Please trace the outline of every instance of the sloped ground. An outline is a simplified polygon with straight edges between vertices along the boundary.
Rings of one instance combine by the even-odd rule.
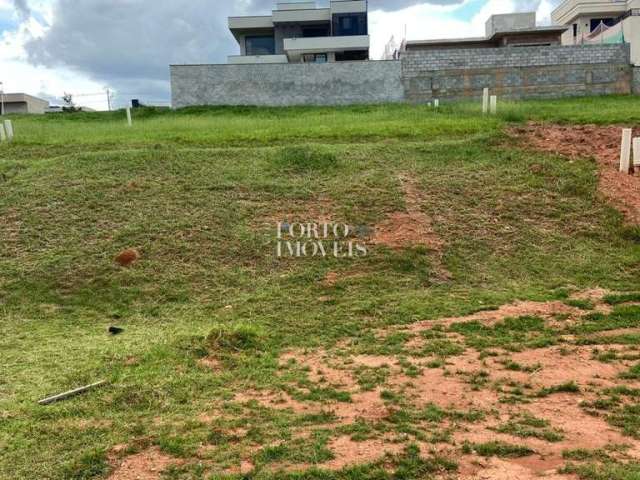
[[[3,354],[0,388],[0,478],[131,479],[265,479],[352,480],[524,478],[634,479],[639,473],[640,252],[636,230],[627,227],[598,193],[597,169],[591,160],[578,157],[571,161],[504,142],[502,121],[444,105],[440,111],[412,106],[357,107],[346,109],[215,109],[192,112],[147,112],[128,130],[114,114],[51,119],[19,119],[22,139],[0,151],[0,349]],[[358,258],[276,258],[276,224],[282,222],[335,221],[368,228],[368,256]],[[587,99],[535,107],[559,115],[563,112],[600,119],[637,115],[637,99]],[[44,408],[36,399],[103,378],[111,382],[105,388]],[[112,324],[124,329],[117,337],[106,334]]]
[[[599,188],[604,197],[619,209],[631,223],[640,224],[640,170],[634,175],[627,175],[619,171],[622,130],[622,126],[572,125],[560,125],[531,123],[525,127],[517,127],[510,130],[512,134],[524,140],[526,145],[537,150],[562,155],[574,160],[578,158],[592,158],[597,161],[600,181]],[[640,130],[634,128],[636,137]]]
[[[640,349],[627,341],[640,335],[640,327],[615,328],[634,324],[640,306],[630,303],[614,309],[610,304],[616,298],[601,290],[577,293],[563,302],[520,302],[470,316],[377,331],[376,341],[364,346],[348,341],[334,350],[291,351],[280,358],[280,376],[292,370],[306,371],[306,381],[278,391],[248,391],[236,395],[233,401],[251,408],[257,404],[268,409],[287,410],[302,415],[331,415],[326,427],[332,439],[326,444],[334,458],[320,464],[321,468],[334,469],[382,460],[385,454],[399,454],[410,442],[417,442],[422,451],[459,460],[461,478],[576,478],[569,473],[559,474],[575,450],[630,461],[640,460],[640,430],[617,423],[618,410],[631,406],[640,383],[635,376],[624,378],[640,356]],[[349,395],[342,401],[307,401],[299,399],[312,390],[329,388]],[[288,464],[277,468],[292,471],[303,469],[309,465]],[[293,436],[310,437],[314,431],[304,426]],[[393,354],[387,354],[389,339],[394,337]],[[587,311],[572,305],[582,305],[588,299]],[[604,400],[617,396],[610,406]]]

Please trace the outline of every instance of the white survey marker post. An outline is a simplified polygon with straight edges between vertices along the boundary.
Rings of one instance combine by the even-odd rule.
[[[434,102],[434,106],[436,109],[439,108],[439,99],[435,99]]]
[[[640,168],[640,137],[637,137],[633,139],[633,159],[634,159],[633,163],[634,167]]]
[[[487,114],[489,109],[489,88],[484,88],[483,91],[483,114]]]
[[[1,122],[0,125],[0,143],[5,142],[6,140],[6,136],[3,124]]]
[[[631,155],[632,133],[632,129],[623,129],[621,146],[620,167],[620,172],[629,174],[631,167]]]
[[[6,134],[7,139],[8,141],[12,141],[14,137],[14,132],[12,122],[11,120],[5,120],[4,123],[4,127]]]
[[[497,96],[494,95],[490,97],[490,108],[491,114],[495,115],[497,112]]]
[[[126,111],[128,126],[131,127],[132,125],[132,121],[131,110],[129,106],[128,108],[127,106]]]

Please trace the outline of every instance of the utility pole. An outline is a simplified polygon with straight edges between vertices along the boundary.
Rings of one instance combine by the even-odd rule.
[[[108,110],[111,111],[111,93],[109,88],[107,87],[106,86],[106,91],[108,107]]]

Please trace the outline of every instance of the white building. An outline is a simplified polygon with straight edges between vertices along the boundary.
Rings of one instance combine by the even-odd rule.
[[[328,8],[317,8],[316,2],[288,3],[278,3],[270,16],[229,17],[229,28],[236,39],[240,49],[240,55],[229,56],[229,64],[269,63],[318,63],[342,61],[369,60],[370,39],[368,32],[368,12],[366,0],[331,0]]]
[[[49,101],[23,93],[0,93],[0,113],[9,114],[44,114],[49,106]]]
[[[591,43],[616,43],[625,42],[631,44],[631,52],[632,62],[636,65],[640,65],[640,0],[565,0],[552,14],[552,19],[556,24],[569,26],[569,30],[562,35],[562,44],[571,45]]]

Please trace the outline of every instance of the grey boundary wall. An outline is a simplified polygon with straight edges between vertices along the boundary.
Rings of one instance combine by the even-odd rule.
[[[401,63],[396,61],[372,61],[368,62],[346,62],[319,64],[272,64],[171,66],[172,106],[176,108],[192,105],[251,105],[268,106],[369,104],[404,101],[404,92],[401,80]]]
[[[629,94],[632,90],[632,70],[629,45],[616,44],[610,45],[559,46],[425,51],[407,52],[402,61],[402,76],[407,101],[421,102],[436,98],[461,98],[480,97],[484,88],[489,87],[493,93],[505,98],[548,98],[585,95],[616,94]]]
[[[584,95],[640,93],[640,68],[631,66],[629,45],[587,45],[583,46],[565,46],[419,51],[406,52],[401,61],[346,62],[318,64],[183,65],[171,65],[172,104],[174,108],[197,105],[247,105],[270,106],[367,104],[397,102],[425,102],[435,99],[459,99],[480,97],[485,86],[504,98],[547,98]]]

